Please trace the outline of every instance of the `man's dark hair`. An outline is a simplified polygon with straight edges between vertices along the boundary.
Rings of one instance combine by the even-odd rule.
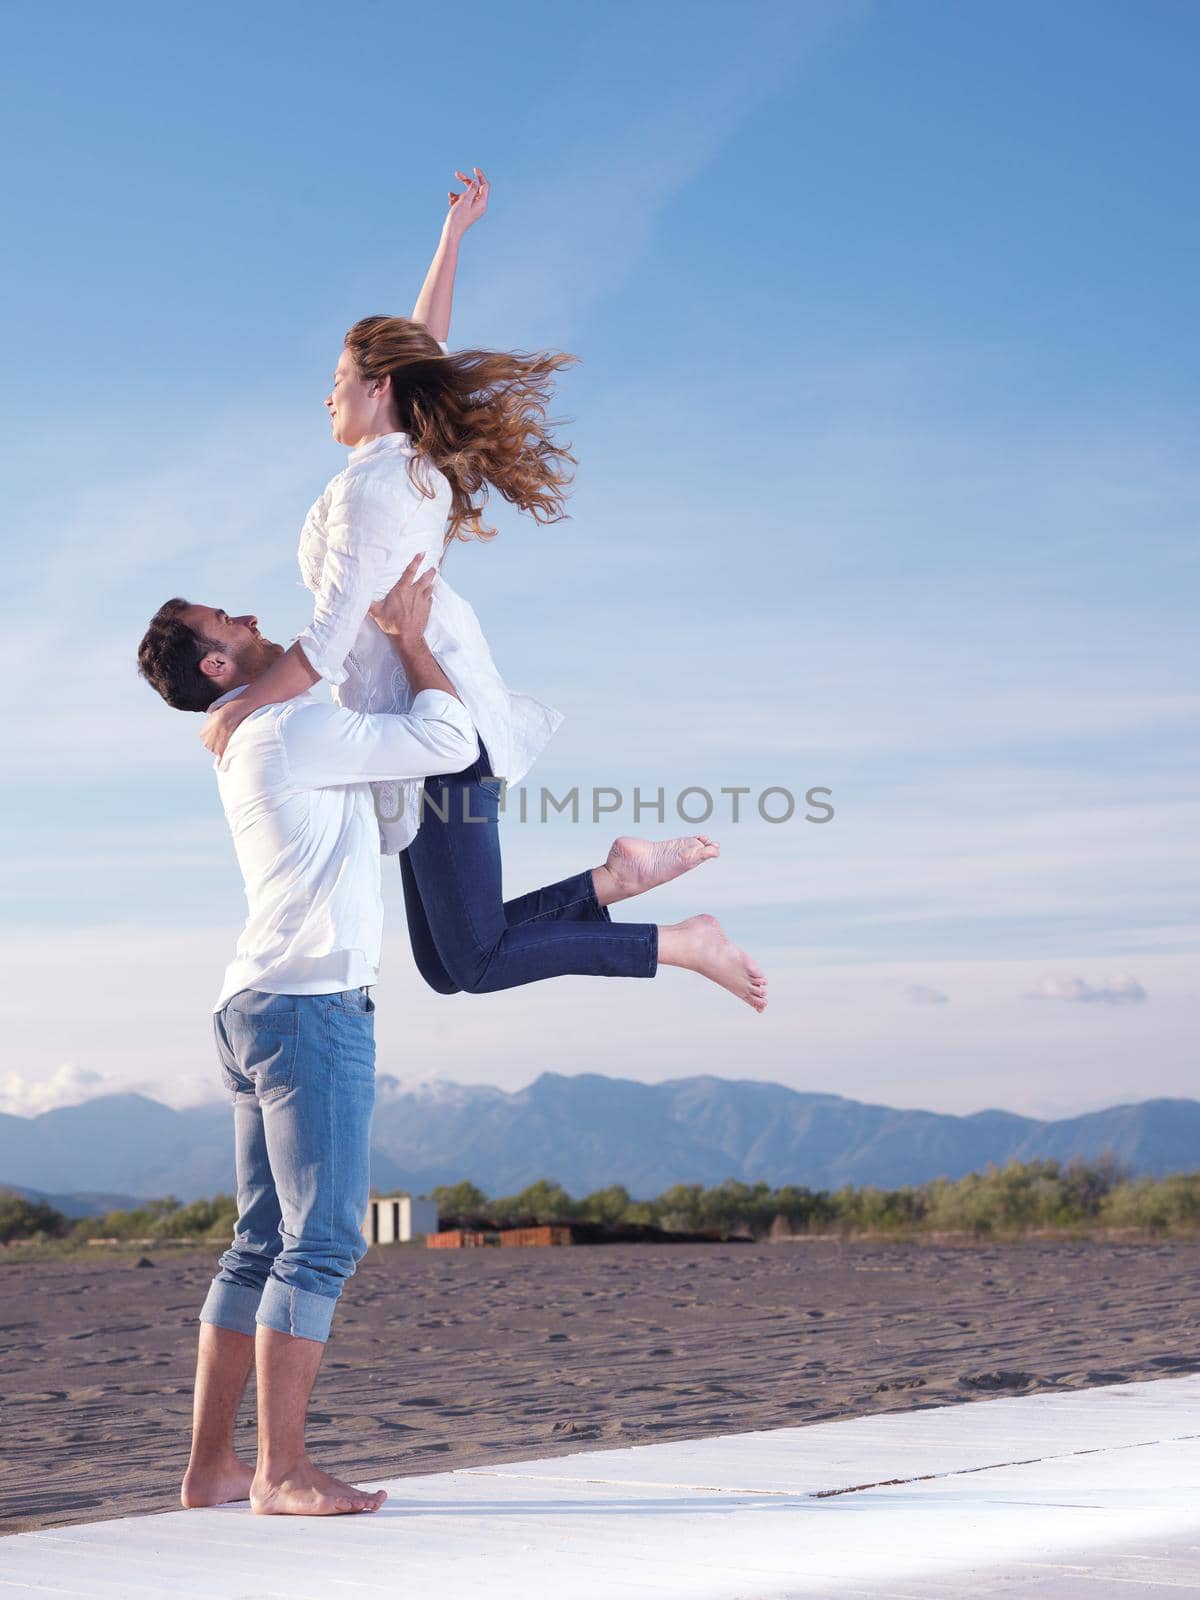
[[[199,670],[199,662],[207,653],[223,649],[220,643],[197,634],[181,620],[180,614],[190,603],[177,597],[165,602],[154,615],[138,647],[138,671],[171,707],[182,710],[205,712],[224,691],[220,685]]]

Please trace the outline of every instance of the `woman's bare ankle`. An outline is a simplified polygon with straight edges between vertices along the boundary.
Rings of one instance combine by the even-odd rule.
[[[619,884],[610,868],[605,864],[592,869],[593,888],[599,905],[605,907],[625,897]]]
[[[678,966],[690,969],[694,966],[698,949],[697,930],[695,926],[698,918],[689,918],[677,924],[660,925],[658,931],[658,961],[660,965]]]

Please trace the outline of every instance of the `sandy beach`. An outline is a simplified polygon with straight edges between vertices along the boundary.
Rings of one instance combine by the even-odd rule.
[[[363,1481],[596,1448],[768,1428],[1051,1389],[1065,1389],[1200,1370],[1200,1242],[1124,1243],[1043,1240],[997,1246],[823,1242],[455,1251],[375,1246],[346,1288],[314,1394],[309,1440],[319,1464]],[[132,1260],[5,1264],[0,1270],[0,1530],[7,1533],[175,1508],[188,1449],[197,1316],[218,1252],[150,1252],[151,1267]],[[254,1459],[253,1379],[239,1425],[238,1448]]]

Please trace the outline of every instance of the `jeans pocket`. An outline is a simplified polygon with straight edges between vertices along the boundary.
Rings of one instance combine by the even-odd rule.
[[[333,1055],[333,1068],[336,1079],[344,1085],[352,1084],[374,1095],[376,1051],[374,1033],[374,1002],[367,996],[362,996],[365,1007],[332,1004],[328,1009],[327,1019]]]
[[[235,1094],[247,1092],[250,1087],[222,1058],[218,1060],[219,1069],[224,1086]]]
[[[338,1010],[361,1014],[370,1014],[375,1012],[375,1004],[365,989],[361,988],[346,990],[325,998],[334,1011]]]
[[[253,1088],[238,1072],[236,1062],[233,1057],[223,1019],[223,1012],[217,1012],[213,1016],[214,1034],[220,1075],[225,1088],[234,1094],[252,1092]]]
[[[297,1011],[273,1007],[260,1010],[234,1010],[231,1006],[225,1013],[225,1023],[231,1047],[239,1069],[254,1084],[259,1100],[269,1100],[289,1090],[293,1085],[299,1041],[299,1017]]]

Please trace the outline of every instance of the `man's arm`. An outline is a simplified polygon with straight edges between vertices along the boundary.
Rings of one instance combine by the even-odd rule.
[[[360,713],[318,701],[299,702],[282,713],[280,728],[292,781],[299,788],[343,787],[368,782],[397,781],[460,771],[478,757],[479,745],[471,718],[459,699],[433,689],[418,693],[408,714]]]
[[[460,771],[478,756],[478,739],[470,716],[424,639],[437,573],[432,566],[418,577],[413,577],[425,556],[417,555],[385,599],[370,607],[370,612],[393,645],[415,694],[411,711],[407,715],[362,713],[314,702],[295,705],[282,725],[285,748],[294,781],[302,787],[334,787],[367,781],[389,781]]]
[[[434,338],[443,343],[448,340],[460,240],[466,230],[486,212],[489,192],[488,181],[480,169],[474,168],[475,178],[471,179],[460,172],[454,174],[468,186],[462,195],[449,191],[450,209],[444,222],[441,237],[412,314],[412,320],[423,324]]]

